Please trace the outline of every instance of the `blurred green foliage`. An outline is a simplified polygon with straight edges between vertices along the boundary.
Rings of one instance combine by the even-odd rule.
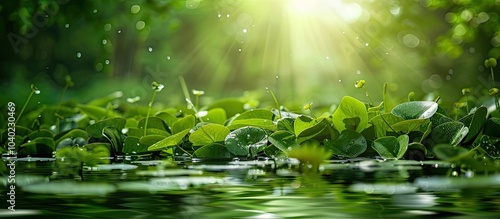
[[[379,89],[387,81],[390,93],[408,93],[413,90],[421,97],[425,95],[443,95],[442,101],[452,104],[460,95],[460,90],[465,87],[473,88],[472,92],[479,95],[485,92],[489,74],[481,63],[488,57],[500,58],[500,3],[495,0],[476,1],[466,0],[444,1],[436,0],[392,1],[313,1],[309,4],[294,0],[254,1],[223,0],[219,1],[195,0],[147,0],[117,1],[22,0],[2,2],[0,8],[0,42],[5,51],[0,54],[1,102],[24,99],[29,93],[29,85],[34,82],[43,93],[36,99],[42,103],[57,103],[65,84],[65,76],[70,75],[75,83],[64,98],[86,101],[121,89],[127,97],[140,96],[140,103],[147,103],[149,86],[153,80],[165,84],[167,90],[158,97],[159,102],[183,102],[177,77],[183,75],[190,87],[207,91],[207,101],[212,97],[240,95],[244,90],[258,90],[257,95],[265,95],[264,87],[271,87],[282,101],[326,103],[339,102],[343,96],[348,95],[364,98],[364,93],[357,91],[353,85],[362,78],[368,81],[367,89]],[[382,93],[372,93],[373,99],[380,100]]]

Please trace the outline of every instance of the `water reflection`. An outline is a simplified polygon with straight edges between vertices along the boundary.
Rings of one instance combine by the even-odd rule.
[[[362,160],[331,161],[317,173],[299,173],[296,165],[284,165],[278,172],[269,167],[270,161],[242,161],[219,164],[202,162],[187,164],[191,168],[186,169],[181,166],[165,166],[162,162],[130,161],[124,164],[105,165],[100,168],[84,169],[82,181],[66,179],[50,180],[54,166],[54,161],[18,162],[18,169],[16,197],[18,209],[50,217],[75,217],[83,215],[100,218],[132,217],[163,218],[372,218],[435,217],[452,216],[463,217],[480,216],[489,217],[500,210],[500,180],[499,175],[483,176],[475,176],[471,178],[443,177],[451,166],[428,162],[407,162],[401,161],[366,163]],[[1,192],[7,192],[4,186]]]

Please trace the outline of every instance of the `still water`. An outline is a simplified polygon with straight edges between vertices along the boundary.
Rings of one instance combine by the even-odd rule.
[[[236,218],[266,219],[271,218],[500,218],[500,175],[475,175],[471,172],[461,173],[453,178],[452,165],[443,162],[385,161],[371,159],[331,160],[321,166],[319,171],[308,170],[298,171],[297,162],[293,160],[276,161],[263,159],[246,161],[184,161],[124,160],[113,164],[94,167],[84,167],[80,173],[74,169],[65,169],[52,159],[38,160],[34,158],[17,160],[16,165],[15,215],[6,208],[10,205],[3,201],[0,217],[15,218]],[[2,197],[8,192],[7,179],[3,176]]]

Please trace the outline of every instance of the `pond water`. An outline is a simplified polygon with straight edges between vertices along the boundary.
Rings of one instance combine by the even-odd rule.
[[[460,173],[455,178],[451,164],[435,161],[383,161],[374,159],[330,160],[321,166],[318,172],[306,168],[299,173],[296,160],[269,160],[265,159],[249,160],[202,161],[196,160],[183,161],[153,160],[125,160],[95,167],[83,167],[81,174],[73,168],[61,166],[53,159],[40,159],[32,158],[16,160],[15,215],[8,210],[8,202],[0,211],[0,217],[17,218],[256,218],[444,218],[497,218],[500,213],[500,175],[475,175],[471,172]],[[2,195],[8,193],[7,177],[3,177]]]

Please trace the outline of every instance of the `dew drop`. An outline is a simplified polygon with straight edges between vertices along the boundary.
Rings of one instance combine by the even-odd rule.
[[[93,13],[97,13],[97,11],[99,10],[95,9],[94,8]]]
[[[360,75],[358,74],[361,74],[361,70],[357,70],[356,73],[356,74]]]
[[[242,31],[243,33],[247,33],[247,29],[243,29]]]
[[[446,80],[449,80],[447,81],[451,80],[451,76],[449,75],[447,75],[446,78]]]
[[[172,58],[169,56],[167,56],[167,60],[170,60]]]
[[[78,57],[76,58],[81,58],[81,53],[79,52],[77,52],[76,56]]]
[[[217,16],[218,18],[222,18],[220,17],[222,16],[219,12]]]
[[[121,32],[121,30],[116,31],[120,34]]]
[[[325,57],[327,60],[331,58],[328,56]]]
[[[279,76],[277,75],[274,77],[277,79],[279,79]]]
[[[227,14],[226,17],[229,18],[230,16],[230,14]]]
[[[107,44],[107,40],[105,39],[103,39],[102,42],[103,45]]]
[[[70,25],[67,23],[66,25],[65,23],[65,28],[69,28]]]
[[[106,66],[107,65],[111,64],[110,63],[110,62],[107,58],[105,61]]]
[[[240,52],[243,50],[241,48],[237,50]]]
[[[365,43],[365,46],[368,47],[369,45],[369,43]]]
[[[341,83],[343,81],[339,79],[338,82]]]
[[[40,94],[42,92],[39,90],[35,90],[34,93],[36,94]]]
[[[150,46],[148,49],[149,52],[152,52],[153,50],[152,46],[151,48]]]

